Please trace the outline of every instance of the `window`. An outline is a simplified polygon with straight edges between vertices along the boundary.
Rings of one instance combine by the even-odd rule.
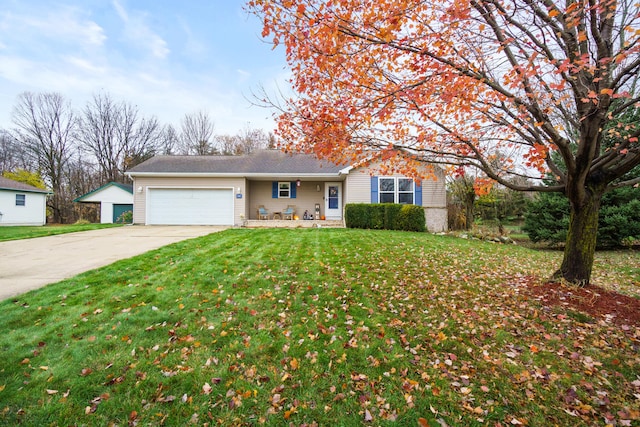
[[[402,178],[398,178],[398,199],[397,203],[404,204],[414,204],[414,187],[412,179]]]
[[[291,183],[289,182],[279,182],[278,185],[278,198],[290,198],[291,196]]]
[[[395,178],[379,178],[379,203],[395,203]]]
[[[412,179],[407,178],[385,177],[380,177],[378,181],[379,183],[379,203],[386,203],[414,204],[414,183]]]
[[[24,194],[16,194],[15,205],[18,206],[25,206],[26,204],[26,195]]]

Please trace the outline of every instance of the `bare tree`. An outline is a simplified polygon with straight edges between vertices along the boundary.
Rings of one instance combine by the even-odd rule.
[[[161,130],[159,134],[159,153],[166,155],[176,154],[180,149],[180,136],[174,126],[170,124],[166,124]]]
[[[226,155],[237,155],[237,148],[240,144],[238,135],[223,134],[221,135],[216,135],[215,140],[218,148],[221,154]]]
[[[73,156],[68,165],[66,175],[66,181],[68,189],[69,199],[72,200],[93,190],[102,184],[102,178],[97,165],[93,159],[81,155],[84,148],[78,148],[76,155]],[[91,203],[76,203],[70,202],[65,206],[68,212],[67,216],[71,222],[80,219],[87,220],[91,222],[98,222],[100,208],[99,204]]]
[[[33,169],[25,152],[21,145],[10,132],[0,129],[0,173],[7,171],[13,171],[16,169],[31,170]]]
[[[258,149],[268,148],[270,139],[274,135],[267,134],[263,129],[252,129],[247,125],[239,134],[239,150],[238,154],[249,154]]]
[[[183,149],[187,154],[206,155],[215,154],[217,151],[213,145],[212,140],[215,124],[210,118],[207,112],[201,110],[195,113],[185,115],[181,122],[181,140],[183,145]]]
[[[63,184],[65,168],[71,157],[75,132],[77,128],[77,122],[76,117],[69,104],[60,93],[47,93],[35,94],[28,92],[23,92],[19,97],[12,116],[14,124],[18,127],[16,137],[41,171],[45,180],[54,193],[52,197],[48,199],[48,204],[51,209],[54,222],[64,222],[63,210],[64,200]]]
[[[147,159],[155,154],[160,140],[160,128],[156,118],[140,118],[136,107],[125,102],[116,102],[107,94],[97,94],[84,108],[79,135],[82,146],[95,157],[103,181],[113,181],[120,182],[124,180],[124,172],[129,168]]]
[[[220,152],[226,155],[238,155],[249,154],[258,149],[273,148],[275,145],[275,136],[271,133],[267,133],[261,129],[253,129],[248,126],[235,135],[217,135],[215,139]]]

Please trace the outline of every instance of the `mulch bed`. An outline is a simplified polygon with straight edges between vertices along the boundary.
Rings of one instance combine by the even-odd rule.
[[[584,313],[597,320],[607,318],[613,323],[619,326],[624,330],[640,327],[640,299],[610,291],[594,285],[590,285],[581,288],[568,286],[557,283],[547,283],[539,285],[535,285],[528,288],[529,293],[547,306],[559,306]]]

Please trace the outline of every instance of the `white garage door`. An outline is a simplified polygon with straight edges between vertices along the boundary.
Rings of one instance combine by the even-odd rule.
[[[166,188],[151,189],[148,190],[147,224],[158,225],[233,225],[233,208],[234,202],[232,189],[214,189],[182,188],[178,189]]]

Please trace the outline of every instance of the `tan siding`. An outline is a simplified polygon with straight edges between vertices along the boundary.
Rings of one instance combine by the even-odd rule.
[[[425,217],[428,230],[432,232],[437,232],[446,231],[447,225],[446,188],[444,173],[441,168],[435,167],[435,179],[424,179],[422,182],[422,205],[425,209]],[[345,203],[370,203],[371,199],[371,175],[380,176],[377,170],[377,163],[368,168],[363,168],[351,171],[346,180],[345,191]],[[404,175],[398,174],[388,175],[389,176],[399,177]]]
[[[225,178],[161,177],[134,177],[134,212],[133,219],[135,224],[145,224],[146,220],[146,197],[149,187],[180,188],[234,188],[234,224],[242,224],[241,215],[246,215],[246,202],[247,198],[246,181],[244,178]],[[236,194],[239,187],[243,198],[236,198]],[[142,186],[142,192],[137,191]]]
[[[439,167],[436,170],[436,180],[432,179],[424,179],[422,182],[423,204],[424,207],[433,208],[446,208],[446,185],[443,171]]]
[[[345,193],[347,196],[344,203],[369,203],[371,198],[371,188],[370,180],[371,174],[380,176],[376,169],[377,165],[375,164],[368,168],[363,168],[351,171],[347,179],[347,183]],[[446,207],[446,194],[444,174],[440,168],[436,168],[436,179],[424,179],[422,182],[422,206],[426,208],[436,207],[441,208]],[[399,177],[404,176],[401,174],[386,175],[388,176]]]
[[[250,197],[248,205],[249,210],[248,215],[248,219],[257,219],[257,212],[258,206],[263,205],[272,214],[275,212],[282,212],[289,205],[295,205],[296,213],[301,219],[305,209],[312,213],[315,211],[315,203],[320,204],[322,215],[324,210],[324,182],[302,181],[301,186],[296,188],[296,198],[284,199],[277,198],[272,198],[272,181],[249,181],[249,191]],[[316,188],[317,184],[321,187],[319,193]]]
[[[345,204],[350,203],[371,203],[371,178],[368,171],[358,170],[353,170],[347,177],[345,184]]]

